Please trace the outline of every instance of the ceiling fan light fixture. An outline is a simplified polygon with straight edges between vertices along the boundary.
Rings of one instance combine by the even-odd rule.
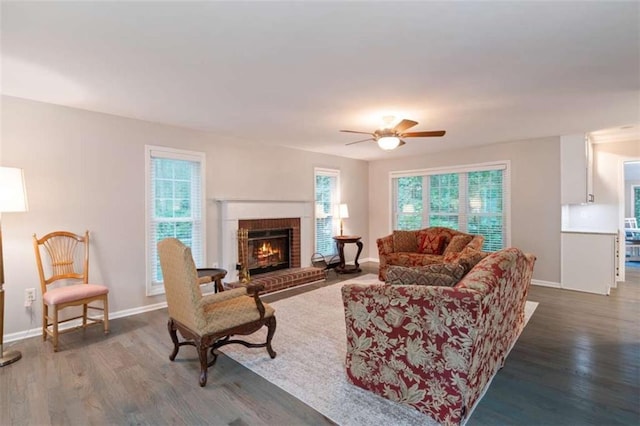
[[[392,150],[398,147],[400,143],[400,139],[398,137],[392,136],[386,136],[384,137],[380,137],[377,141],[379,147],[384,150]]]

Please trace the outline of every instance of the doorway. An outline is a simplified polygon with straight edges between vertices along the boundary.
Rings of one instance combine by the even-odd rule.
[[[640,222],[640,158],[623,161],[623,196],[621,200],[624,204],[621,208],[624,218],[624,250],[621,246],[621,254],[624,258],[620,265],[624,268],[624,275],[625,281],[630,282],[640,283],[640,230],[637,229]]]

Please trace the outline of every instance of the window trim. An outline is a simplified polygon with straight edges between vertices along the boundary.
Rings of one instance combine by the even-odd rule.
[[[317,198],[316,200],[317,189],[316,178],[320,175],[334,177],[336,178],[336,193],[334,197],[334,204],[338,206],[341,202],[341,170],[337,169],[321,167],[314,167],[313,186],[314,184],[313,201],[313,231],[314,235],[313,248],[313,252],[317,253],[317,242],[318,242],[316,219],[317,221],[316,212],[316,206]],[[337,236],[339,227],[339,221],[331,211],[332,221],[332,234]],[[337,254],[337,248],[334,247],[335,251],[333,255]]]
[[[436,167],[432,168],[395,171],[389,172],[389,200],[388,204],[389,208],[389,233],[393,233],[395,218],[395,207],[397,203],[397,195],[394,186],[394,179],[405,177],[422,176],[427,176],[452,173],[465,173],[495,170],[504,170],[503,179],[503,186],[504,190],[503,197],[504,204],[503,209],[504,213],[505,247],[511,247],[511,241],[511,160],[499,160],[490,162],[461,165]]]
[[[152,217],[151,216],[151,198],[152,194],[151,163],[152,158],[162,158],[198,162],[200,165],[200,186],[201,190],[200,199],[201,236],[200,241],[201,245],[200,250],[202,254],[202,261],[206,262],[207,258],[206,251],[206,173],[206,156],[204,152],[192,151],[153,145],[145,145],[145,280],[146,296],[152,296],[165,294],[163,283],[154,283],[151,258],[152,252],[150,245]]]

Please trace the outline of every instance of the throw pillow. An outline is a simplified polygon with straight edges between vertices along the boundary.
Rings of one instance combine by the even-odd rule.
[[[417,252],[417,248],[416,231],[393,230],[393,238],[394,252]]]
[[[423,254],[428,254],[441,255],[443,251],[446,244],[446,237],[443,235],[435,234],[426,230],[421,230],[417,232],[417,252]]]
[[[410,268],[399,266],[390,266],[387,271],[387,277],[386,284],[391,285],[418,285],[441,286],[453,286],[461,279],[465,272],[462,265],[454,264],[434,264],[416,268]]]
[[[453,236],[451,240],[444,250],[443,255],[445,256],[450,253],[458,253],[462,251],[469,243],[473,239],[473,235],[457,235]]]
[[[487,252],[483,252],[475,249],[471,247],[467,247],[460,253],[460,257],[457,259],[456,263],[464,268],[465,274],[469,272],[475,265],[491,253]]]

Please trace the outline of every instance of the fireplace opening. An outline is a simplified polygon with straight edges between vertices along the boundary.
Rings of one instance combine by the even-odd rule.
[[[291,268],[291,249],[293,229],[289,228],[280,228],[282,229],[249,230],[247,243],[248,247],[248,268],[251,275],[255,275],[287,268]]]

